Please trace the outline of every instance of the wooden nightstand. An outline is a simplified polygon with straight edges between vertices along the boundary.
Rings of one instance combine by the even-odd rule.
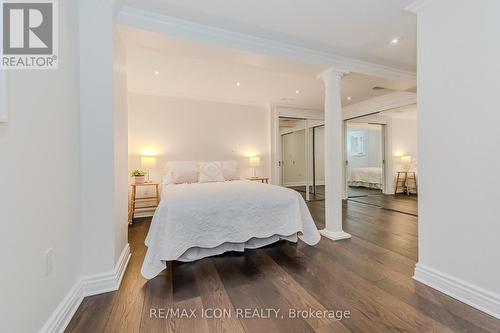
[[[260,182],[264,183],[268,184],[269,178],[267,177],[249,177],[246,179],[253,181],[262,181]]]
[[[159,187],[159,183],[150,182],[148,183],[135,183],[131,184],[131,194],[129,203],[128,222],[130,226],[134,217],[134,213],[142,210],[155,208],[159,205],[160,199]],[[156,195],[148,197],[137,197],[137,188],[142,186],[154,186]],[[154,200],[155,204],[150,205],[146,206],[136,207],[136,203],[141,202],[153,202]]]
[[[403,171],[399,171],[398,173],[397,171],[397,176],[395,186],[395,191],[394,193],[395,195],[401,192],[409,195],[412,190],[417,194],[418,193],[417,184],[416,174],[415,172]]]

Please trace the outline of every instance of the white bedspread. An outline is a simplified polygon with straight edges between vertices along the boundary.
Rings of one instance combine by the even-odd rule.
[[[364,168],[352,168],[349,173],[348,184],[352,186],[364,186],[362,185],[355,185],[358,184],[364,184],[362,183],[377,185],[381,185],[383,176],[382,168],[376,167],[368,167]]]
[[[229,251],[242,251],[246,248],[258,248],[283,239],[297,242],[297,237],[310,245],[314,245],[321,239],[308,209],[301,195],[297,192],[286,188],[243,180],[226,182],[171,185],[164,185],[161,202],[154,215],[145,243],[148,248],[141,271],[142,275],[149,280],[166,268],[166,260],[191,261]]]

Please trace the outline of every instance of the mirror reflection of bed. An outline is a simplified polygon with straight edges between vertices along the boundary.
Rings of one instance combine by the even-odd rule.
[[[384,125],[363,122],[363,119],[346,121],[346,155],[347,161],[346,165],[347,183],[347,197],[354,197],[374,195],[379,195],[383,194],[384,178],[384,142],[383,137],[384,129]]]
[[[417,106],[413,104],[346,120],[345,125],[345,171],[346,193],[348,201],[360,204],[365,204],[416,216],[418,215],[418,161],[417,138]]]

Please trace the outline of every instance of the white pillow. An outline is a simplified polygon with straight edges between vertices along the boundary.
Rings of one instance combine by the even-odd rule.
[[[223,175],[222,168],[222,163],[217,161],[212,162],[199,162],[199,176],[198,180],[200,183],[213,182],[222,182],[225,180]]]
[[[235,180],[239,180],[241,178],[238,174],[238,170],[237,161],[233,160],[229,160],[227,161],[223,161],[222,164],[222,168],[224,179],[227,181]]]
[[[166,167],[165,176],[162,183],[169,184],[193,183],[198,181],[198,161],[175,161],[173,162],[167,162]]]

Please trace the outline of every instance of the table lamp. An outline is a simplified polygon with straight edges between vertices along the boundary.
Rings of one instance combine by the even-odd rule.
[[[260,165],[260,157],[256,156],[252,157],[250,157],[249,160],[250,166],[254,167],[253,168],[253,177],[256,177],[256,170]]]
[[[156,163],[156,158],[152,156],[142,156],[141,159],[141,168],[149,170],[147,172],[147,183],[150,183],[150,169],[155,167]]]
[[[408,155],[403,155],[405,156],[401,156],[401,161],[405,166],[405,171],[410,171],[412,159],[412,157]]]

